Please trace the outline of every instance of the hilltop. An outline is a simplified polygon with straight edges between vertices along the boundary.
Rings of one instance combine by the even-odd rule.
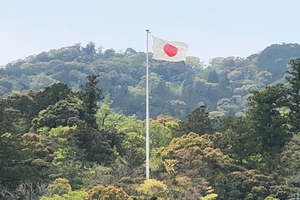
[[[152,60],[150,55],[150,84],[151,90],[150,99],[150,115],[153,119],[160,114],[167,114],[182,119],[198,106],[204,104],[214,114],[219,116],[230,115],[246,111],[248,107],[246,102],[249,92],[253,90],[260,90],[269,85],[285,82],[283,78],[287,69],[287,65],[290,59],[300,57],[300,44],[272,44],[260,52],[244,58],[238,57],[221,57],[213,58],[206,66],[196,57],[188,57],[186,62],[171,63]],[[98,87],[104,90],[105,94],[110,94],[113,108],[127,115],[136,114],[138,118],[144,118],[145,108],[145,65],[146,53],[138,52],[129,47],[125,52],[117,52],[113,49],[104,50],[96,47],[95,43],[91,42],[84,46],[78,44],[48,51],[9,63],[0,70],[0,98],[15,92],[24,92],[31,89],[37,90],[58,82],[66,83],[71,89],[78,90],[86,81],[86,76],[94,74],[100,74]]]

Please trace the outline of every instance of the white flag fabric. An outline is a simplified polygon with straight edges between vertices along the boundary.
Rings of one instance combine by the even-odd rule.
[[[160,60],[170,61],[172,62],[185,61],[186,59],[186,54],[188,49],[188,45],[182,42],[172,41],[168,41],[152,36],[153,38],[153,59]]]

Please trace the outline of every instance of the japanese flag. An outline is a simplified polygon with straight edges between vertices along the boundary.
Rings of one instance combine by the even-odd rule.
[[[168,41],[152,36],[153,38],[153,59],[160,60],[170,61],[172,62],[185,61],[186,59],[186,54],[188,49],[188,45],[182,42],[172,41]]]

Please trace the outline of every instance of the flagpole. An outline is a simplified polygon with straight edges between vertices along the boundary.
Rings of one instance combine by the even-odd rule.
[[[149,66],[148,49],[148,37],[149,33],[150,33],[148,29],[146,30],[147,34],[147,39],[146,62],[146,180],[150,179],[149,178],[150,169],[149,168],[150,156],[149,139]]]

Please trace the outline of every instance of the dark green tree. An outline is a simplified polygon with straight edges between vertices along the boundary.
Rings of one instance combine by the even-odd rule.
[[[258,152],[257,147],[257,137],[253,137],[253,135],[249,132],[250,128],[250,124],[248,122],[246,117],[240,116],[242,117],[229,117],[223,120],[218,128],[218,130],[224,133],[223,137],[223,141],[217,141],[222,144],[221,149],[224,153],[228,154],[232,159],[232,163],[239,165],[244,166],[251,169],[255,168],[257,164],[257,159],[252,157]]]
[[[243,171],[235,171],[231,172],[227,175],[227,179],[225,187],[226,191],[225,196],[224,195],[222,199],[241,199],[245,200],[264,199],[268,196],[270,195],[270,187],[276,184],[275,180],[271,177],[263,174],[257,170],[247,170]]]
[[[213,127],[214,123],[212,119],[209,118],[209,114],[206,110],[206,106],[200,106],[193,110],[192,113],[187,116],[186,119],[180,122],[179,123],[180,130],[182,133],[183,134],[187,134],[191,132],[192,132],[196,133],[200,135],[207,134],[211,134],[214,132],[214,128]]]
[[[71,126],[79,124],[81,120],[79,118],[79,114],[80,114],[78,106],[72,104],[67,102],[66,100],[62,100],[53,105],[48,106],[48,108],[40,112],[39,116],[38,117],[33,119],[32,124],[35,131],[39,128],[44,127],[54,128],[60,126]]]
[[[113,150],[110,145],[105,139],[101,132],[91,127],[86,123],[81,123],[78,127],[76,131],[75,135],[77,139],[77,144],[80,149],[84,149],[86,154],[86,160],[90,162],[97,162],[95,163],[106,165],[111,164],[115,157]]]
[[[292,131],[297,132],[300,130],[300,58],[292,60],[289,63],[290,68],[288,72],[287,71],[288,75],[286,78],[287,82],[288,80],[288,85],[287,90],[289,103],[288,106],[290,110],[290,114],[289,115],[291,120],[292,130]]]
[[[88,125],[92,127],[97,129],[98,128],[95,115],[97,113],[97,109],[99,108],[97,104],[98,101],[103,99],[103,90],[97,87],[97,85],[98,81],[96,79],[100,76],[98,75],[89,75],[88,77],[87,75],[88,82],[84,85],[80,85],[81,90],[79,93],[79,97],[82,101],[83,110],[83,114],[82,119],[86,121]]]
[[[8,107],[7,102],[5,99],[1,99],[0,102],[0,135],[1,135],[7,131],[6,128],[10,127],[11,119],[10,119],[6,116],[7,114],[6,115],[7,105]]]
[[[20,111],[9,106],[8,101],[5,99],[1,99],[0,102],[0,136],[4,133],[8,132],[14,135],[19,135],[23,133],[24,129],[26,129],[27,125],[25,124],[24,126],[24,120],[23,122],[22,116]]]
[[[51,172],[51,163],[53,156],[53,149],[49,145],[48,141],[41,136],[35,133],[26,133],[22,135],[22,140],[20,144],[22,160],[18,164],[19,169],[19,173],[21,173],[21,176],[24,181],[33,182],[42,181],[47,182],[50,178],[49,176]]]
[[[9,133],[4,133],[6,134],[0,134],[0,185],[6,186],[8,190],[10,190],[15,189],[19,183],[22,179],[21,167],[19,163],[22,158],[20,154],[20,147],[19,143],[20,139],[17,137]]]
[[[22,117],[31,121],[31,120],[39,111],[36,101],[34,99],[36,93],[32,91],[28,91],[27,93],[16,93],[11,95],[7,97],[7,101],[9,106],[19,111],[20,111]]]
[[[38,108],[38,112],[41,110],[46,109],[49,105],[53,105],[62,100],[64,100],[68,98],[72,93],[71,89],[65,84],[63,83],[56,83],[48,87],[46,87],[41,91],[37,93],[34,99],[35,99]]]
[[[275,166],[275,156],[280,153],[282,149],[286,142],[290,140],[291,135],[288,131],[288,118],[282,113],[282,109],[287,105],[286,98],[286,90],[280,83],[279,85],[271,86],[266,87],[263,91],[254,91],[250,93],[254,94],[248,98],[249,102],[250,108],[247,113],[247,119],[250,124],[249,131],[253,138],[257,138],[257,147],[267,165],[266,165],[265,169],[270,170]]]

